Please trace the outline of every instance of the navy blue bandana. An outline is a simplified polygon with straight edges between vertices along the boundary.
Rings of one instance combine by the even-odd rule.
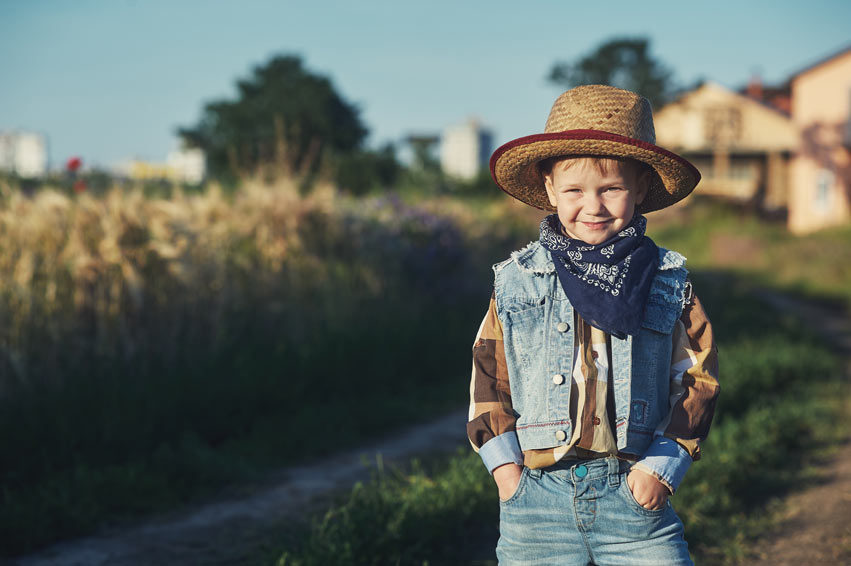
[[[658,265],[658,248],[652,240],[645,236],[646,220],[643,216],[636,214],[628,225],[615,236],[601,244],[593,245],[565,236],[557,214],[552,214],[541,222],[540,241],[542,246],[550,252],[561,284],[569,300],[585,321],[609,334],[621,339],[629,335],[635,336],[640,328],[646,303]]]

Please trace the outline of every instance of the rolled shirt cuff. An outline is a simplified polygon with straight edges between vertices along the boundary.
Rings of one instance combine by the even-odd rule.
[[[523,455],[519,443],[516,432],[512,431],[504,433],[493,438],[482,445],[478,452],[486,468],[492,474],[494,469],[504,464],[513,463],[523,466]]]
[[[635,466],[649,470],[663,481],[668,487],[674,491],[678,488],[693,460],[687,451],[675,441],[663,436],[656,436],[640,460],[636,461]]]

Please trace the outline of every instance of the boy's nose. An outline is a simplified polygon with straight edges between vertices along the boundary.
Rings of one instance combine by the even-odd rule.
[[[599,196],[595,195],[588,195],[585,200],[584,207],[586,213],[594,215],[597,215],[605,212],[605,208],[604,204],[602,200]]]

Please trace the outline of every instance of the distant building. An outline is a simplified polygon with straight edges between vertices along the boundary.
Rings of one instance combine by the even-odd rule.
[[[793,75],[791,81],[792,105],[791,118],[801,135],[801,144],[792,161],[791,168],[792,189],[789,201],[789,227],[793,232],[802,233],[851,220],[851,45],[843,50]]]
[[[440,160],[441,168],[446,174],[466,180],[474,179],[487,164],[493,149],[493,136],[491,132],[483,127],[475,119],[470,119],[465,124],[447,127],[442,133],[440,143]]]
[[[149,162],[140,160],[131,160],[120,164],[115,167],[116,173],[132,180],[140,181],[161,180],[166,180],[178,183],[199,184],[204,180],[206,173],[205,155],[201,149],[180,149],[169,153],[166,163]]]
[[[47,152],[47,144],[45,136],[32,132],[0,132],[0,170],[16,174],[23,178],[31,178],[42,177],[47,174],[48,159]]]
[[[167,159],[167,166],[170,171],[171,179],[180,182],[191,184],[200,184],[204,179],[206,175],[206,165],[205,154],[201,149],[193,148],[175,150],[169,153]]]
[[[654,117],[658,144],[682,155],[692,161],[702,174],[702,179],[696,190],[698,194],[716,195],[743,201],[752,201],[765,208],[776,209],[786,207],[788,196],[789,162],[793,152],[799,148],[798,130],[790,118],[775,108],[711,82],[708,82],[661,109]]]

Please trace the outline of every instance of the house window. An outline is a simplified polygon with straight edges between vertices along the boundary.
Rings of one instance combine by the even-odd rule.
[[[821,213],[826,213],[830,210],[831,202],[831,190],[834,183],[834,176],[833,172],[827,169],[821,169],[817,176],[815,203],[816,210]]]
[[[713,146],[728,146],[733,145],[741,138],[742,130],[742,117],[739,109],[725,106],[720,106],[716,107],[711,107],[704,110],[704,125],[707,139],[711,142]]]

